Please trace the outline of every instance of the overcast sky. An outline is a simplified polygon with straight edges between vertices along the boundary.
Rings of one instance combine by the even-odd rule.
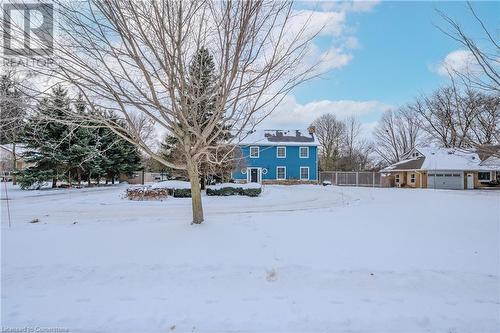
[[[359,2],[353,3],[331,2],[301,2],[296,4],[296,10],[312,14],[314,24],[325,25],[323,32],[314,42],[320,53],[328,73],[321,78],[307,83],[295,89],[272,115],[261,126],[265,128],[303,128],[308,126],[312,120],[323,113],[332,112],[341,117],[352,114],[359,116],[364,125],[366,134],[373,128],[384,110],[409,102],[417,95],[428,92],[448,81],[442,66],[446,63],[458,67],[463,66],[469,56],[458,44],[440,31],[436,26],[446,27],[437,9],[456,19],[471,36],[482,36],[481,31],[469,11],[465,2],[442,2]],[[500,14],[500,2],[473,2],[473,7],[492,32],[499,34]]]

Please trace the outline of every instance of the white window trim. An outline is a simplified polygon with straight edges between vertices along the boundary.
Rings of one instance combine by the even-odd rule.
[[[286,146],[277,146],[276,153],[276,157],[279,158],[286,158]],[[280,148],[284,148],[284,156],[279,156],[279,152],[278,154]]]
[[[299,174],[300,180],[310,180],[310,168],[308,167],[300,167]],[[308,174],[307,175],[308,177],[307,178],[303,178],[302,175],[302,169],[307,169]]]
[[[307,147],[302,146],[300,147],[299,148],[299,158],[309,158],[309,147],[305,146]],[[303,148],[307,149],[307,156],[302,156],[301,151]]]
[[[286,180],[286,167],[284,166],[277,166],[276,169],[276,180]],[[284,169],[284,178],[279,178],[279,177],[278,169],[282,168]]]
[[[397,174],[395,176],[395,182],[398,183],[400,182],[400,176],[401,175]]]
[[[260,156],[260,147],[258,146],[250,146],[249,155],[250,158],[259,158]],[[252,148],[257,148],[257,156],[252,156]]]
[[[411,173],[410,176],[410,183],[414,184],[415,182],[416,184],[416,175],[415,173]]]

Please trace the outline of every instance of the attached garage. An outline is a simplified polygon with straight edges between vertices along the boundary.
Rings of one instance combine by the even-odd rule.
[[[403,155],[403,160],[395,163],[385,168],[380,171],[386,179],[385,183],[390,185],[392,181],[395,187],[462,190],[496,186],[500,188],[500,157],[491,156],[484,159],[479,157],[478,153],[460,149],[446,148],[425,147],[427,148],[415,148],[405,155]],[[497,150],[500,153],[500,144]]]
[[[451,171],[434,171],[428,173],[427,182],[427,187],[431,189],[433,188],[438,189],[464,189],[464,185],[463,172]]]

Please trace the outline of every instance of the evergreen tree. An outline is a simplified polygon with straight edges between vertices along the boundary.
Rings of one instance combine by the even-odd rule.
[[[52,90],[51,95],[40,103],[36,112],[28,119],[23,137],[26,146],[25,159],[32,166],[21,172],[21,187],[26,188],[34,184],[52,180],[52,186],[55,187],[58,180],[66,180],[70,185],[75,178],[79,184],[85,178],[90,185],[92,179],[98,180],[102,177],[109,179],[114,183],[115,178],[121,174],[127,174],[139,169],[141,160],[140,155],[136,147],[107,128],[100,127],[99,124],[83,123],[79,126],[50,121],[51,118],[64,119],[70,112],[74,112],[81,116],[86,116],[87,110],[86,105],[81,96],[78,97],[71,111],[71,105],[66,91],[59,86]],[[114,116],[110,113],[109,118],[117,121]]]
[[[68,138],[70,131],[69,126],[59,122],[55,122],[47,120],[53,117],[63,118],[70,110],[70,103],[66,90],[57,85],[51,92],[50,96],[42,100],[37,107],[37,111],[28,118],[23,137],[26,150],[23,155],[27,164],[33,165],[20,173],[20,186],[27,187],[37,183],[52,180],[52,187],[55,187],[58,180],[63,179],[68,168],[68,152],[70,144]]]
[[[217,100],[217,90],[215,72],[215,64],[212,56],[207,48],[201,47],[194,56],[190,64],[189,71],[189,82],[184,95],[189,112],[187,118],[192,120],[189,126],[200,126],[202,130],[208,125],[209,119],[213,116]],[[161,146],[163,153],[167,160],[181,159],[180,150],[176,148],[177,140],[174,136],[168,134]],[[201,187],[204,189],[207,177],[211,175],[211,166],[209,161],[204,160],[199,167]],[[214,141],[218,142],[228,141],[230,132],[228,127],[222,128],[222,124],[214,127],[213,134],[220,132]]]
[[[117,135],[117,134],[106,128],[102,128],[100,131],[100,137],[102,141],[102,152],[103,162],[102,166],[106,179],[110,179],[113,184],[115,179],[115,178],[122,174],[130,174],[134,171],[141,169],[141,158],[138,150],[135,145],[132,144]]]
[[[86,124],[81,124],[84,126],[70,126],[70,134],[68,137],[69,142],[68,157],[68,168],[67,179],[70,185],[73,179],[77,180],[80,186],[82,179],[86,173],[95,168],[99,165],[100,155],[99,146],[96,140],[96,130]],[[81,116],[85,116],[86,110],[86,104],[81,95],[80,94],[74,104],[75,112]]]

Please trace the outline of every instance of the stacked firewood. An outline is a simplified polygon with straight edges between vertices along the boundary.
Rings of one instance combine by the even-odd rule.
[[[138,187],[131,187],[126,190],[126,197],[130,200],[140,201],[149,200],[162,200],[168,198],[168,190],[164,188],[139,187]]]

